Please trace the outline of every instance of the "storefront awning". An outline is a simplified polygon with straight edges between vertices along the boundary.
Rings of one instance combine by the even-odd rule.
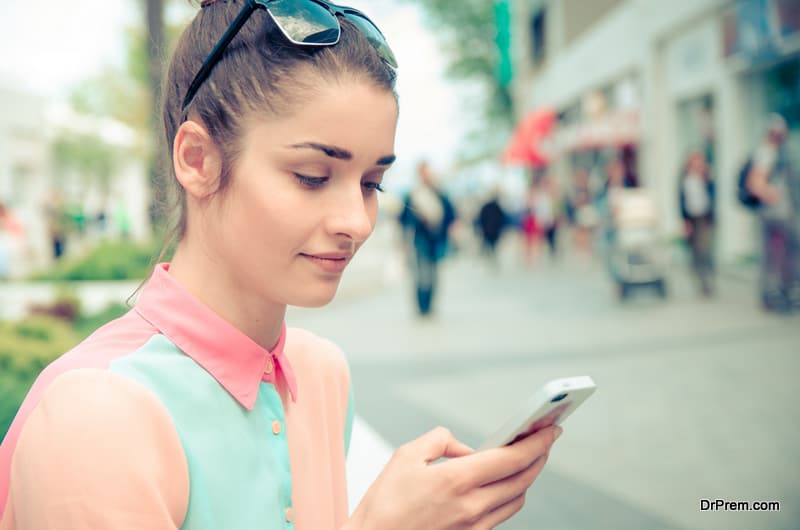
[[[546,167],[550,162],[551,156],[543,145],[551,136],[554,130],[557,118],[556,112],[551,109],[539,109],[528,114],[520,121],[515,129],[511,139],[501,157],[503,162],[510,165],[520,165],[528,167]]]

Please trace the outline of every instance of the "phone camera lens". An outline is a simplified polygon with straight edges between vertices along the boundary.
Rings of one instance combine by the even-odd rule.
[[[560,394],[551,399],[551,402],[558,402],[562,400],[568,396],[568,394],[567,393],[563,393],[561,394]]]

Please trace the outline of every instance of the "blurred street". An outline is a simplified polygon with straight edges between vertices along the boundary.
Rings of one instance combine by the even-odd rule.
[[[800,520],[800,492],[796,463],[800,453],[800,406],[793,396],[799,365],[800,317],[778,317],[760,312],[755,301],[756,280],[745,272],[721,271],[718,297],[709,300],[698,298],[682,266],[670,274],[670,298],[665,302],[645,290],[623,305],[615,301],[603,268],[571,258],[531,270],[522,268],[512,242],[504,248],[502,268],[496,272],[470,255],[445,262],[436,316],[428,322],[414,315],[407,277],[359,298],[338,300],[324,311],[291,309],[290,322],[335,340],[348,355],[355,383],[358,415],[394,448],[440,424],[474,447],[541,384],[552,378],[589,374],[598,382],[598,392],[568,420],[544,473],[530,492],[523,512],[503,529],[790,529]],[[700,512],[700,499],[719,499],[730,501],[780,500],[781,513]],[[382,463],[374,448],[372,453],[351,452],[351,458]],[[362,474],[378,472],[361,467]]]

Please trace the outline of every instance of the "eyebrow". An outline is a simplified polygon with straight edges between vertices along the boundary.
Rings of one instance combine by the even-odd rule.
[[[348,150],[334,146],[326,145],[313,142],[302,142],[304,143],[295,144],[287,146],[287,147],[295,149],[312,149],[321,151],[326,155],[335,159],[350,160],[353,158],[353,154]],[[396,160],[396,155],[388,155],[380,158],[376,161],[376,165],[389,166]]]

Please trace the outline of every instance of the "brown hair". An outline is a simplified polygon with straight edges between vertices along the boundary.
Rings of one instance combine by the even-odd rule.
[[[269,15],[262,9],[256,10],[224,52],[223,57],[199,89],[185,113],[180,109],[190,83],[210,51],[238,13],[242,5],[240,0],[210,2],[202,8],[182,34],[170,61],[162,89],[162,112],[165,138],[171,161],[174,139],[178,129],[187,116],[201,120],[222,152],[222,172],[217,192],[224,192],[229,183],[233,166],[241,148],[240,141],[246,119],[256,113],[268,116],[284,116],[312,97],[321,81],[335,82],[345,79],[365,81],[390,92],[396,97],[394,70],[383,62],[363,34],[345,19],[337,17],[342,28],[340,40],[336,45],[315,47],[295,45],[286,39]],[[156,190],[172,194],[162,196],[162,208],[166,218],[171,218],[173,225],[159,260],[169,245],[184,238],[186,228],[186,211],[185,192],[174,177],[174,171],[170,162],[172,190]]]

